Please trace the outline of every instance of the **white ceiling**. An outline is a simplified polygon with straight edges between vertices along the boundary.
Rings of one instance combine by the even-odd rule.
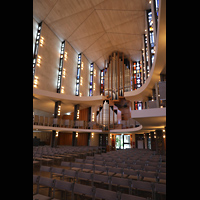
[[[113,51],[117,51],[124,52],[126,57],[136,61],[141,60],[142,36],[145,32],[145,10],[150,8],[149,0],[33,0],[33,17],[38,22],[44,21],[57,36],[62,40],[67,40],[74,48],[78,53],[82,53],[87,57],[90,62],[95,62],[101,70],[102,68],[103,70],[105,61]]]

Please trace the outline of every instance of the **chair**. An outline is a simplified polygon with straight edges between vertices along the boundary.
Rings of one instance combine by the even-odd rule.
[[[128,164],[122,163],[118,163],[117,166],[119,168],[124,168],[122,169],[127,168],[130,166]]]
[[[69,179],[70,183],[71,181],[75,182],[75,180],[77,177],[77,175],[78,171],[71,170],[67,169],[65,169],[63,173],[63,181],[66,176],[66,179],[70,178]]]
[[[108,167],[108,170],[107,175],[111,176],[122,177],[123,173],[123,169],[121,168],[112,167]]]
[[[94,157],[92,156],[86,156],[86,160],[94,160]]]
[[[76,158],[75,157],[75,162],[78,163],[84,163],[84,159]]]
[[[40,177],[39,180],[37,187],[37,191],[35,195],[33,195],[33,200],[39,200],[37,199],[46,200],[50,200],[51,198],[52,193],[52,189],[54,185],[53,183],[53,179],[45,177]],[[41,188],[49,188],[48,195],[49,196],[47,196],[40,194],[39,193],[39,189]]]
[[[76,171],[82,170],[82,164],[78,163],[73,163],[72,161],[71,166],[72,171],[73,170],[77,170]]]
[[[94,164],[94,162],[95,161],[91,160],[86,159],[85,162],[85,164]]]
[[[155,199],[158,199],[158,196],[166,196],[166,184],[155,183],[154,185],[155,185],[154,191],[155,193]]]
[[[166,173],[158,173],[157,176],[157,182],[164,184],[166,184]]]
[[[152,166],[145,166],[144,169],[146,171],[151,171],[156,172],[157,168],[158,167]]]
[[[33,161],[33,171],[37,170],[37,168],[38,170],[40,166],[40,162],[38,161]]]
[[[78,195],[82,197],[81,198],[82,200],[85,196],[86,197],[94,198],[95,192],[95,187],[85,185],[76,183],[75,182],[73,191],[74,195]]]
[[[62,161],[61,164],[61,166],[66,167],[69,169],[71,169],[71,162]]]
[[[133,160],[131,158],[130,160],[126,160],[125,163],[126,164],[128,164],[128,166],[133,164]]]
[[[105,158],[105,162],[113,162],[113,158],[107,157],[109,158]]]
[[[105,166],[117,167],[115,166],[118,165],[114,162],[105,162]]]
[[[110,177],[108,176],[97,174],[93,174],[92,181],[92,186],[98,185],[98,187],[104,188],[108,189],[106,188],[109,188],[110,184]]]
[[[37,175],[33,175],[33,187],[34,185],[38,185],[39,179],[41,177]],[[35,191],[35,192],[33,191],[33,195],[36,194],[37,191]],[[33,190],[34,190],[34,189]],[[37,190],[37,189],[36,189]]]
[[[145,197],[149,197],[153,199],[154,197],[154,184],[149,182],[141,181],[132,180],[132,187],[134,190],[134,195],[138,195],[140,196],[141,195]],[[140,192],[140,195],[139,194]]]
[[[133,179],[138,180],[139,178],[139,171],[130,169],[125,169],[124,168],[122,177],[127,178],[128,176],[129,179]]]
[[[55,193],[57,188],[57,191],[65,192],[65,194],[64,198],[65,196],[66,198],[63,199],[67,199],[67,197],[66,191],[67,192],[71,192],[71,200],[73,197],[73,191],[72,193],[73,189],[73,183],[67,182],[68,181],[58,180],[54,179],[54,183],[53,194],[53,199],[55,199]]]
[[[40,169],[40,175],[41,177],[41,172],[43,172],[42,175],[46,177],[49,177],[50,179],[51,175],[51,167],[47,166],[41,166]]]
[[[52,167],[51,172],[51,178],[56,177],[60,177],[60,180],[62,176],[63,177],[64,170],[65,169],[61,168]]]
[[[94,171],[95,169],[94,173],[100,174],[104,172],[107,172],[107,167],[104,166],[94,165]]]
[[[94,165],[90,164],[83,164],[82,169],[83,172],[94,172]]]
[[[96,165],[105,166],[105,162],[103,161],[98,160],[94,160],[94,164]]]
[[[138,165],[132,164],[134,165],[130,165],[130,168],[136,170],[143,170],[143,166],[142,165]]]
[[[92,175],[94,174],[90,173],[87,173],[79,171],[78,170],[77,177],[77,181],[79,181],[81,183],[85,182],[87,186],[88,185],[91,185],[92,183],[92,177],[93,179]]]
[[[110,187],[112,191],[114,185],[115,188],[116,186],[116,190],[114,191],[118,191],[122,192],[120,188],[127,189],[128,189],[128,193],[131,194],[132,194],[132,188],[131,190],[132,184],[132,180],[124,178],[112,177],[111,178],[111,182],[110,180],[111,187]]]
[[[138,160],[137,162],[136,160],[136,165],[140,165],[145,166],[146,162],[147,161],[142,160]]]
[[[140,171],[139,177],[140,175],[140,180],[145,181],[152,182],[156,182],[157,181],[156,176],[157,178],[157,174],[158,173],[154,172],[149,171],[151,172]]]
[[[166,167],[161,167],[156,169],[159,171],[157,172],[166,173]]]
[[[47,166],[49,163],[53,164],[54,160],[49,158],[42,158],[41,162],[42,160],[42,164],[45,164],[45,161]]]
[[[99,156],[96,156],[94,160],[103,161],[104,161],[104,159],[101,155],[95,154]]]
[[[95,200],[97,197],[98,199],[111,200],[120,200],[120,193],[118,192],[116,192],[104,189],[98,188],[96,188],[95,196]]]

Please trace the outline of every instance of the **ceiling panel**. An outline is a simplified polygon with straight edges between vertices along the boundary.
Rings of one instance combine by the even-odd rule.
[[[75,16],[78,13],[89,9],[93,7],[93,4],[89,1],[91,0],[81,0],[81,2],[78,0],[58,0],[53,8],[49,13],[45,20],[46,23],[48,24],[63,18],[73,15]]]
[[[81,12],[59,19],[50,23],[49,22],[49,26],[51,26],[52,30],[58,34],[63,40],[67,40],[71,35],[87,18],[94,10],[92,7],[91,9],[85,10]]]
[[[100,32],[90,36],[87,36],[83,38],[73,41],[71,41],[71,45],[79,52],[84,52],[86,50],[97,41],[100,37],[104,35],[104,32]]]
[[[37,21],[39,22],[44,20],[49,13],[57,2],[57,0],[33,0],[33,15],[36,20]]]
[[[147,8],[147,7],[150,8],[150,7],[148,3],[149,0],[106,0],[104,1],[95,7],[95,9],[102,9],[109,10],[107,9],[116,10],[143,10]]]
[[[76,30],[68,39],[69,42],[86,37],[91,36],[98,33],[101,33],[105,31],[99,18],[96,12],[94,10],[90,15]]]

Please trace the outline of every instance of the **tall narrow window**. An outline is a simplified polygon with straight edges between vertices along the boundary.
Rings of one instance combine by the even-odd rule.
[[[62,75],[63,64],[64,52],[65,45],[65,41],[63,41],[61,45],[60,57],[59,70],[58,74],[57,87],[57,93],[61,93],[60,92],[64,93],[64,89],[63,87],[61,91],[61,87]]]
[[[156,37],[157,33],[158,22],[159,8],[159,0],[152,0],[151,11],[152,9],[153,15],[154,29],[154,33],[155,35]],[[156,38],[155,36],[155,40],[156,40]]]
[[[141,87],[142,85],[141,75],[142,73],[142,64],[141,66],[140,61],[136,61],[138,62],[133,62],[133,76],[134,86],[134,90],[135,90]]]
[[[150,60],[149,58],[150,62],[150,68],[152,67],[154,60],[155,51],[154,44],[154,30],[153,21],[152,14],[151,10],[147,10],[147,19],[149,38],[150,52],[149,56],[150,54]]]
[[[143,85],[146,81],[146,73],[145,62],[144,58],[146,58],[144,56],[145,52],[144,54],[144,50],[143,48],[141,54],[142,52],[142,67],[143,71],[142,69],[143,73]]]
[[[90,81],[89,85],[90,83],[89,88],[89,96],[93,96],[93,73],[94,69],[93,64],[92,62],[90,65]]]
[[[143,105],[142,101],[134,101],[134,110],[142,110],[143,109]]]
[[[158,24],[158,20],[159,10],[159,0],[155,0],[156,8],[156,14],[157,22]]]
[[[103,95],[104,95],[104,70],[105,69],[101,70],[100,79],[100,94]],[[107,70],[106,68],[105,70]]]
[[[36,37],[35,48],[33,58],[33,82],[34,80],[35,70],[37,61],[38,49],[40,41],[41,31],[42,26],[42,22],[38,24],[38,28]]]
[[[78,96],[79,96],[80,84],[80,79],[81,65],[81,54],[82,53],[78,54],[78,62],[77,69],[76,84],[76,90],[75,95]]]
[[[147,39],[147,34],[145,34],[144,37],[144,51],[146,66],[145,65],[146,69],[146,81],[149,76],[150,71],[149,64],[148,54]]]

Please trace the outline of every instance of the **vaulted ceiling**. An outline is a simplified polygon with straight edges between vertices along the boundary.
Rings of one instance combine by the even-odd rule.
[[[149,4],[149,0],[33,0],[33,17],[38,22],[44,21],[55,34],[62,40],[67,40],[78,53],[82,53],[87,57],[90,62],[95,62],[101,70],[104,68],[105,60],[108,60],[110,54],[114,51],[124,52],[126,57],[136,61],[141,60],[142,36],[145,32],[145,10],[150,9],[151,5]]]

